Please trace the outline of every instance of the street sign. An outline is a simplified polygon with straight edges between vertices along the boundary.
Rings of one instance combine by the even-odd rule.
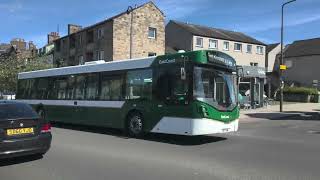
[[[285,65],[280,65],[280,70],[286,70],[287,68],[287,66]]]

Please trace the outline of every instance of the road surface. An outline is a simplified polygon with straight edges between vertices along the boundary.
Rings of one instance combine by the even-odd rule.
[[[125,179],[136,180],[148,179],[157,180],[168,179],[172,180],[205,179],[211,180],[226,179],[234,180],[239,179],[273,179],[278,180],[286,179],[290,180],[301,179],[320,179],[320,122],[319,114],[306,114],[308,115],[290,117],[279,120],[250,118],[240,124],[240,131],[236,133],[212,136],[189,137],[151,134],[143,139],[124,138],[121,133],[115,130],[86,127],[76,127],[58,124],[52,131],[54,137],[50,151],[43,157],[17,158],[0,162],[0,174],[1,180],[36,180],[40,179],[53,180],[121,180]]]

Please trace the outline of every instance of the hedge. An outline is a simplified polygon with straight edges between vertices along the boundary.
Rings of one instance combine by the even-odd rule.
[[[284,87],[283,93],[284,91],[284,93],[293,94],[299,94],[314,95],[318,95],[318,93],[319,93],[317,89],[313,88],[301,87]]]

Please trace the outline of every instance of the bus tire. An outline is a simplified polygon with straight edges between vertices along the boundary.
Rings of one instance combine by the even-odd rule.
[[[144,130],[143,132],[144,124],[143,117],[141,113],[137,111],[132,111],[134,112],[129,113],[127,117],[126,130],[127,134],[131,137],[139,137],[143,136]]]

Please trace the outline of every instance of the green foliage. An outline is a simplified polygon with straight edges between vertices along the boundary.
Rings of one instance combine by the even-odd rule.
[[[285,87],[283,92],[289,94],[301,94],[312,95],[316,95],[318,94],[318,90],[314,88],[300,87]]]
[[[9,56],[11,57],[0,58],[0,92],[11,92],[15,93],[16,91],[17,83],[17,79],[18,73],[23,72],[38,70],[52,68],[52,65],[44,61],[40,61],[38,58],[30,59],[27,63],[26,59],[17,57],[18,56]]]

